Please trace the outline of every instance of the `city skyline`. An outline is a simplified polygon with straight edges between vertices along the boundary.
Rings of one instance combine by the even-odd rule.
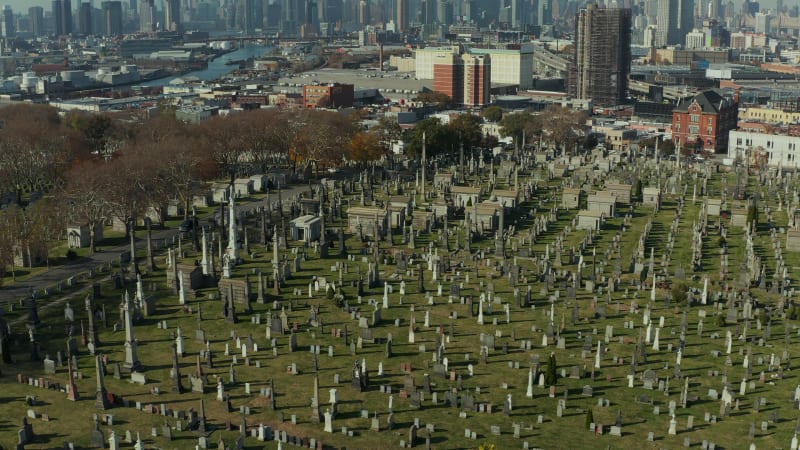
[[[0,2],[0,6],[7,5],[11,6],[15,13],[26,12],[30,6],[40,6],[44,8],[47,13],[51,8],[52,0],[8,0]],[[762,8],[776,8],[777,6],[778,0],[758,0]],[[104,0],[93,0],[93,3],[96,8],[100,8],[100,3]],[[162,6],[162,1],[158,0],[156,3],[158,9],[160,10]],[[791,2],[783,2],[784,5],[792,7]],[[736,3],[738,8],[741,2],[737,1]],[[78,3],[77,1],[72,3]]]

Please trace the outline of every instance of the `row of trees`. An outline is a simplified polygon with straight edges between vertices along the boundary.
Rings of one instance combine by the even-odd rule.
[[[4,209],[0,210],[0,267],[10,266],[12,277],[16,278],[15,263],[15,256],[20,260],[19,265],[30,265],[41,257],[48,266],[50,261],[49,245],[61,233],[65,226],[64,216],[59,213],[56,203],[50,199],[43,199],[36,202],[28,208],[23,208],[14,203]],[[0,284],[2,284],[2,273],[0,273]]]
[[[175,119],[168,108],[151,120],[133,116],[72,113],[62,114],[48,106],[21,104],[0,109],[0,194],[7,193],[4,201],[13,205],[0,212],[0,267],[11,265],[14,249],[47,248],[54,240],[63,238],[65,227],[69,223],[93,226],[111,218],[127,224],[144,215],[149,208],[167,204],[168,200],[179,201],[187,215],[193,195],[203,188],[203,181],[218,178],[233,180],[238,177],[267,171],[270,167],[287,165],[296,169],[309,164],[317,168],[347,163],[356,164],[379,159],[388,154],[393,141],[404,139],[412,156],[420,156],[424,134],[429,156],[458,151],[460,144],[465,148],[496,145],[496,141],[482,133],[483,117],[471,114],[459,115],[446,124],[434,118],[422,120],[412,129],[403,131],[396,121],[383,117],[367,131],[361,126],[361,112],[256,110],[228,116],[220,116],[198,124],[187,124]],[[539,135],[558,144],[568,145],[582,138],[584,116],[559,108],[541,114],[521,113],[504,115],[491,107],[484,116],[488,121],[500,120],[503,133],[520,141],[523,132],[531,143]],[[33,207],[25,207],[30,193],[47,194]]]
[[[204,189],[204,181],[222,177],[231,180],[239,176],[261,173],[277,165],[295,167],[310,164],[317,167],[375,160],[385,155],[391,142],[402,135],[396,121],[383,119],[369,132],[360,127],[360,114],[306,110],[290,112],[259,110],[212,119],[199,124],[185,124],[168,111],[150,120],[122,115],[68,113],[64,115],[47,106],[23,104],[0,109],[0,203],[7,206],[0,211],[0,268],[13,267],[14,256],[36,248],[47,253],[53,242],[64,238],[67,224],[85,224],[93,231],[96,225],[111,219],[128,224],[143,216],[149,208],[164,205],[171,199],[180,203],[188,215],[193,195]],[[26,265],[37,258],[22,258]]]
[[[523,141],[528,145],[533,145],[541,141],[562,149],[571,150],[578,146],[589,148],[594,147],[593,137],[589,132],[590,128],[587,122],[589,117],[586,113],[559,106],[548,106],[542,113],[534,113],[528,111],[510,114],[504,114],[496,109],[489,108],[484,112],[486,116],[494,118],[500,117],[501,135],[512,138],[518,147],[522,145]]]

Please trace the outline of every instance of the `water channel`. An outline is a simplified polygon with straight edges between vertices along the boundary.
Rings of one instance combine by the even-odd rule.
[[[172,76],[139,84],[140,86],[149,87],[158,87],[167,85],[176,78],[189,77],[195,77],[204,81],[210,81],[218,79],[238,69],[238,65],[226,65],[226,62],[244,60],[251,58],[258,58],[268,53],[273,47],[247,43],[244,47],[218,57],[210,61],[206,69],[191,72],[178,76]]]

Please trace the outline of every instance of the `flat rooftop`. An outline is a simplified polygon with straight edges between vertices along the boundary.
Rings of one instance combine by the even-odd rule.
[[[353,84],[356,89],[378,89],[388,97],[397,96],[401,98],[406,98],[410,95],[420,92],[425,88],[432,89],[434,80],[416,80],[413,73],[403,72],[380,72],[376,70],[356,69],[319,69],[304,73],[297,74],[290,78],[283,77],[278,80],[278,89],[295,84],[303,85],[317,82],[321,84],[336,83],[344,83]],[[403,92],[393,92],[389,90],[400,90]]]

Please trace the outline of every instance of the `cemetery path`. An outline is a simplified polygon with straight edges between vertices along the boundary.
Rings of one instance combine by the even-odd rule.
[[[120,255],[130,249],[128,243],[111,247],[103,246],[101,242],[98,246],[98,251],[93,255],[81,258],[47,270],[24,280],[15,282],[11,285],[0,288],[0,304],[6,304],[24,297],[29,297],[31,292],[54,286],[59,282],[79,273],[110,263],[119,259]],[[256,209],[267,204],[267,198],[241,203],[235,206],[236,211],[248,211]],[[152,229],[152,239],[159,239],[170,240],[180,232],[175,229]],[[282,190],[284,201],[296,195],[307,192],[312,188],[308,185],[301,185]],[[139,233],[137,241],[137,248],[144,246],[143,233]]]
[[[110,247],[103,246],[102,242],[98,247],[98,251],[93,255],[77,259],[52,268],[26,279],[0,289],[0,301],[4,304],[25,297],[30,297],[30,292],[57,285],[58,281],[63,281],[72,276],[109,263],[118,260],[121,254],[130,249],[128,244]],[[177,234],[177,230],[164,229],[151,232],[154,239],[171,239],[172,235]]]

